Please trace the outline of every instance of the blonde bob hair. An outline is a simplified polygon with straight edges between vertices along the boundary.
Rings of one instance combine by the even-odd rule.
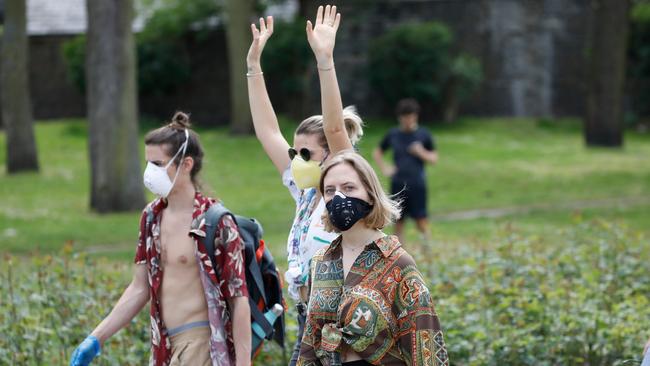
[[[382,187],[378,177],[371,165],[359,154],[350,150],[339,153],[331,158],[325,165],[322,170],[319,186],[319,189],[324,198],[324,179],[333,167],[342,164],[346,164],[352,167],[357,173],[362,183],[368,194],[372,208],[369,214],[363,219],[367,227],[374,229],[382,229],[391,224],[400,218],[399,202],[391,198],[387,195]],[[327,211],[325,211],[322,218],[325,230],[329,232],[337,232],[336,228],[330,222]]]

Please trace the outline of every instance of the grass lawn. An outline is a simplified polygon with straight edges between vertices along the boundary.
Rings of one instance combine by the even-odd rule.
[[[625,148],[620,150],[585,149],[580,131],[575,121],[541,122],[529,119],[466,119],[455,125],[431,127],[441,156],[439,165],[428,168],[430,212],[435,219],[432,226],[434,245],[447,253],[460,244],[488,246],[495,235],[512,228],[537,235],[561,235],[563,229],[583,220],[600,217],[619,222],[643,233],[650,234],[650,154],[650,135],[627,133]],[[127,260],[133,256],[137,236],[139,212],[118,214],[99,215],[89,211],[89,171],[87,147],[87,130],[83,119],[37,123],[36,130],[41,173],[7,176],[5,164],[6,149],[4,132],[0,136],[0,249],[18,254],[58,251],[66,242],[73,242],[75,250],[87,250],[98,255]],[[207,193],[220,197],[232,211],[257,218],[264,224],[266,241],[270,244],[280,266],[284,267],[284,246],[294,210],[293,202],[282,185],[279,176],[254,137],[232,137],[223,129],[199,129],[206,154],[202,176]],[[369,121],[360,148],[367,158],[392,123],[383,121]],[[288,121],[282,121],[289,137],[294,125]],[[409,226],[408,237],[417,238],[413,227]]]

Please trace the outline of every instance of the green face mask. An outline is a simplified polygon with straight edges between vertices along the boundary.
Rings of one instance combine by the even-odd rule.
[[[321,174],[321,168],[319,162],[315,161],[304,161],[301,156],[296,156],[291,162],[290,168],[296,185],[300,190],[304,189],[316,187],[318,186]]]

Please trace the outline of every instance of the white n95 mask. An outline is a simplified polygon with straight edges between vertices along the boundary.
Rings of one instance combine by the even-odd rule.
[[[181,146],[177,152],[164,167],[158,166],[149,161],[144,172],[143,181],[146,188],[159,197],[166,198],[171,191],[174,185],[180,171],[180,165],[177,171],[173,181],[168,177],[167,170],[171,165],[177,156],[182,153],[180,161],[183,161],[189,140],[189,134],[187,129],[185,129],[185,141]]]

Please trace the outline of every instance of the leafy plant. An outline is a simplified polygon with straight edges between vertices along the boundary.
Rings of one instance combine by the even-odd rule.
[[[297,105],[279,106],[280,109],[288,110],[291,114],[299,118],[304,117],[304,105],[309,96],[309,87],[310,75],[308,67],[314,58],[305,37],[305,26],[303,20],[297,19],[291,22],[279,21],[274,28],[274,33],[271,40],[266,46],[263,56],[263,69],[269,80],[268,84],[272,94],[279,94],[284,95],[283,100]]]
[[[93,259],[82,253],[74,253],[72,242],[66,244],[58,255],[35,255],[30,258],[21,258],[5,254],[0,269],[0,292],[4,295],[0,299],[0,365],[60,365],[67,364],[74,349],[97,325],[110,311],[121,295],[129,281],[132,266],[126,263],[119,264]],[[93,365],[141,365],[149,359],[150,349],[148,304],[131,323],[108,340],[103,347],[101,356],[93,360]],[[283,359],[282,348],[266,341],[264,352],[259,358],[274,364]],[[290,337],[298,331],[292,311],[287,317]],[[296,341],[290,338],[288,342]]]
[[[84,34],[73,38],[62,45],[62,50],[66,66],[68,79],[80,92],[85,93],[85,48],[86,38]]]
[[[642,251],[641,239],[603,220],[588,224],[581,224],[574,230],[565,232],[565,243],[549,243],[540,237],[522,237],[515,232],[506,233],[501,243],[494,249],[475,250],[464,246],[448,261],[432,264],[431,286],[446,333],[452,364],[463,365],[622,365],[627,360],[638,360],[647,335],[647,321],[650,311],[647,295],[650,291],[650,279],[646,276],[648,255]]]
[[[377,39],[371,44],[369,54],[369,71],[371,84],[387,104],[392,107],[402,98],[411,97],[420,101],[427,110],[435,109],[444,110],[450,107],[456,109],[460,101],[471,95],[482,79],[482,71],[478,59],[465,55],[456,56],[452,50],[453,36],[447,26],[437,22],[411,23],[398,26]]]
[[[456,252],[439,257],[429,256],[418,261],[419,268],[428,274],[429,283],[444,330],[452,365],[585,365],[598,366],[622,365],[639,360],[642,347],[647,337],[647,321],[650,315],[650,279],[647,275],[648,254],[644,238],[604,220],[579,224],[563,233],[564,241],[551,243],[539,236],[522,236],[517,231],[506,230],[496,245],[476,250],[470,245],[458,247]],[[0,265],[2,297],[0,301],[0,364],[38,365],[43,364],[65,364],[73,350],[110,310],[121,294],[129,279],[131,265],[95,260],[82,253],[73,253],[73,245],[68,243],[58,256],[35,255],[27,259],[5,255]],[[144,309],[130,325],[109,339],[95,365],[139,365],[149,358],[148,312]],[[268,343],[256,363],[267,365],[285,365],[287,354],[272,343]],[[291,306],[287,315],[287,345],[290,352],[297,330],[295,315]]]
[[[210,0],[183,1],[179,0],[166,0],[162,2],[143,1],[141,12],[149,15],[146,20],[146,24],[143,30],[136,35],[136,45],[138,74],[138,85],[139,93],[145,95],[159,95],[171,92],[190,79],[191,74],[190,58],[185,45],[187,36],[191,31],[198,41],[204,41],[209,33],[213,29],[221,9],[217,1]],[[70,81],[83,93],[85,89],[85,51],[86,39],[85,34],[74,38],[64,43],[62,49]]]

